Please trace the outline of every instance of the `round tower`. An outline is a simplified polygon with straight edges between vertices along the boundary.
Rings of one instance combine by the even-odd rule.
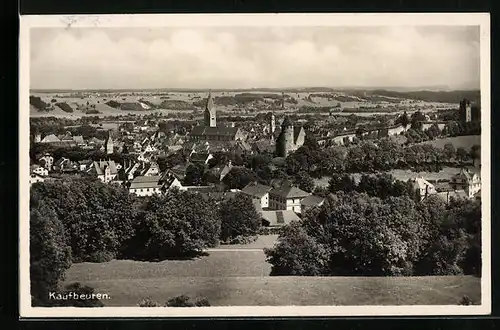
[[[280,157],[287,157],[290,151],[294,150],[294,128],[291,120],[286,116],[281,126],[281,131],[277,141],[277,155]]]

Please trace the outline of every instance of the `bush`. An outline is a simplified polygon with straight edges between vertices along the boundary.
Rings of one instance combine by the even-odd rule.
[[[469,306],[467,305],[472,305],[474,304],[473,300],[466,295],[464,295],[461,300],[460,299],[459,305],[464,305]]]
[[[242,235],[234,237],[230,240],[229,244],[249,244],[256,241],[258,237],[256,236],[240,236]]]
[[[165,305],[167,307],[206,307],[210,306],[210,304],[207,298],[201,297],[202,298],[197,298],[193,303],[190,298],[191,297],[189,297],[185,295],[181,295],[176,297],[175,297],[168,300]]]
[[[67,103],[63,102],[58,102],[60,103],[56,103],[56,107],[57,106],[62,110],[68,113],[72,113],[73,111],[73,110]]]
[[[158,303],[154,301],[149,297],[146,297],[139,302],[138,306],[141,307],[160,307],[162,306]]]

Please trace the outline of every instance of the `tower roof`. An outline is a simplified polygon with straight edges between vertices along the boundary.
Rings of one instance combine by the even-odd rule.
[[[287,116],[286,116],[283,121],[282,123],[282,127],[288,127],[292,126],[292,123],[289,117]]]
[[[214,103],[211,92],[210,90],[209,92],[206,105],[205,109],[209,111],[213,111],[212,110],[214,107]]]

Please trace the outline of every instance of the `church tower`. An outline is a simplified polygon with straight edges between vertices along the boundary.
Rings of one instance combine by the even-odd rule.
[[[214,102],[210,91],[209,93],[204,114],[204,120],[205,126],[216,127],[216,111],[214,106]]]
[[[270,126],[272,136],[275,132],[276,126],[275,116],[274,113],[271,113],[271,119],[270,119],[271,121]]]
[[[108,135],[105,142],[105,150],[106,154],[111,154],[113,153],[114,145],[113,140],[111,136],[111,130],[108,130]]]
[[[291,151],[295,150],[294,145],[295,145],[294,138],[294,127],[292,123],[288,117],[285,117],[284,121],[283,121],[280,134],[278,137],[276,145],[276,150],[278,157],[287,157],[290,152]]]

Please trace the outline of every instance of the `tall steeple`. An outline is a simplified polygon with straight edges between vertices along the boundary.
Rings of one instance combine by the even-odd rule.
[[[204,114],[204,118],[205,126],[216,127],[216,111],[214,106],[214,102],[211,94],[211,90],[209,92],[206,105]]]
[[[108,130],[108,135],[105,142],[105,150],[106,154],[113,154],[114,150],[114,145],[113,140],[111,136],[111,130]]]

